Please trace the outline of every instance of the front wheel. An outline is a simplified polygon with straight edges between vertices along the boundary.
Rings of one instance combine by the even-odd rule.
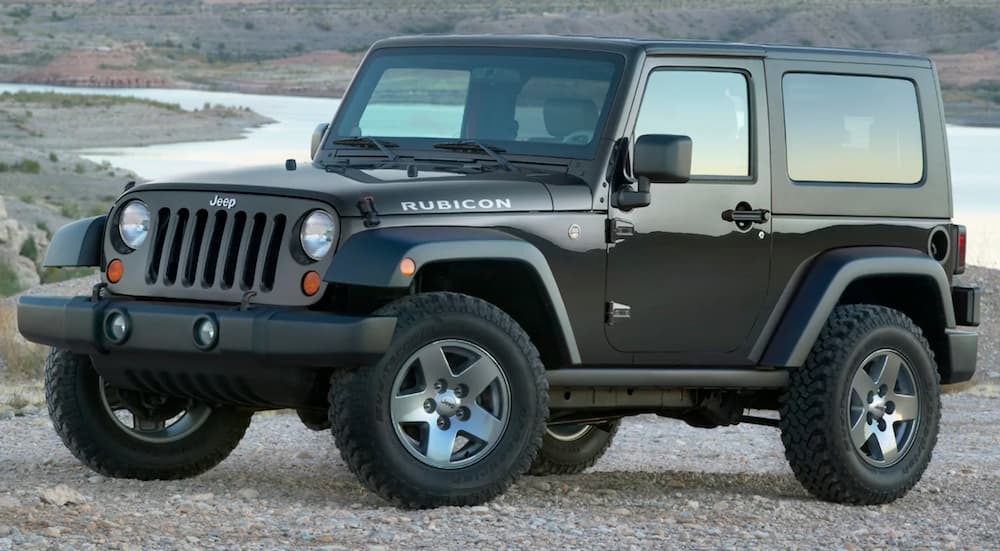
[[[503,492],[529,467],[541,443],[547,413],[547,380],[537,351],[522,328],[502,310],[480,299],[452,293],[433,293],[404,298],[379,313],[397,317],[397,327],[391,347],[375,366],[337,372],[331,382],[331,421],[338,448],[348,466],[368,488],[397,505],[414,508],[481,504]]]
[[[881,306],[867,305],[846,305],[835,308],[804,366],[792,371],[788,390],[782,404],[780,425],[787,458],[798,480],[812,493],[822,499],[835,502],[867,505],[888,503],[906,494],[920,479],[930,460],[937,438],[940,415],[939,379],[932,352],[919,327],[901,312]]]
[[[609,448],[620,425],[620,419],[600,424],[556,424],[547,427],[542,446],[528,473],[537,476],[578,474],[595,464]]]
[[[251,420],[252,412],[233,408],[211,406],[177,398],[154,395],[114,387],[102,379],[93,367],[89,357],[54,348],[48,357],[45,374],[46,398],[54,428],[70,452],[91,469],[105,476],[146,480],[187,478],[205,472],[224,460],[239,443]]]

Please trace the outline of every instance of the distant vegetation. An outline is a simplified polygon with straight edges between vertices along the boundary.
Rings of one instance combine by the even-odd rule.
[[[128,104],[140,104],[173,111],[181,111],[181,106],[174,104],[133,97],[92,94],[68,94],[52,92],[39,92],[20,91],[16,92],[3,92],[0,96],[0,101],[7,101],[22,104],[40,104],[50,107],[77,108],[88,107],[113,107]]]

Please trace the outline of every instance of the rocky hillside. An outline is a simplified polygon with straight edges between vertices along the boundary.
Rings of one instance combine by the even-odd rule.
[[[36,226],[29,226],[16,219],[9,217],[4,199],[0,196],[0,289],[4,285],[13,285],[9,289],[25,289],[38,285],[41,281],[39,270],[39,265],[41,261],[40,254],[48,246],[49,234]],[[6,274],[1,273],[6,270]]]
[[[815,0],[580,0],[502,1],[388,0],[187,0],[183,1],[111,0],[96,2],[67,2],[63,0],[8,1],[0,2],[0,80],[93,86],[172,86],[333,96],[342,92],[363,52],[374,40],[395,35],[421,33],[552,33],[757,42],[881,49],[931,55],[939,62],[951,114],[965,122],[998,123],[1000,107],[1000,3],[993,0],[913,0],[842,2]]]

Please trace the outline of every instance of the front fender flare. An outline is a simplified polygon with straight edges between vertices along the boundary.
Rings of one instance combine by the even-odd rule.
[[[95,267],[101,265],[102,249],[102,243],[107,217],[103,215],[71,222],[56,231],[47,250],[43,263],[43,267]]]
[[[909,276],[925,278],[932,282],[938,291],[938,297],[920,297],[920,300],[941,300],[946,328],[956,327],[949,282],[943,266],[933,259],[915,250],[893,247],[853,247],[829,251],[820,255],[814,260],[775,331],[761,359],[762,366],[796,367],[804,364],[808,355],[827,320],[843,294],[850,284],[862,278],[886,276]]]
[[[402,274],[399,268],[401,260],[408,257],[414,260],[418,270],[424,266],[441,261],[500,260],[523,262],[534,270],[556,316],[570,361],[574,364],[580,363],[580,355],[567,311],[554,276],[544,255],[532,244],[518,237],[496,229],[459,227],[408,227],[404,228],[384,228],[365,231],[351,236],[337,251],[323,279],[330,283],[404,289],[410,286],[412,278]]]

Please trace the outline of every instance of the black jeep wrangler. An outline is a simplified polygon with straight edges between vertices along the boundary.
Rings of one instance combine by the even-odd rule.
[[[367,55],[332,122],[313,135],[312,162],[179,177],[127,187],[107,215],[75,222],[57,232],[46,257],[47,266],[100,266],[103,282],[85,297],[23,297],[18,304],[20,330],[29,340],[53,346],[46,373],[48,403],[56,431],[81,462],[107,476],[160,480],[198,475],[222,461],[241,439],[254,411],[294,407],[308,428],[331,429],[346,463],[368,488],[394,503],[410,507],[477,504],[499,495],[521,474],[578,473],[606,451],[623,416],[652,413],[708,428],[745,422],[779,426],[787,457],[800,482],[822,500],[860,504],[886,503],[905,494],[925,471],[938,435],[940,385],[968,381],[974,374],[978,335],[956,327],[978,325],[979,290],[950,283],[964,269],[965,229],[952,223],[951,187],[941,98],[933,64],[925,58],[869,52],[732,44],[565,37],[405,37],[378,42]]]

